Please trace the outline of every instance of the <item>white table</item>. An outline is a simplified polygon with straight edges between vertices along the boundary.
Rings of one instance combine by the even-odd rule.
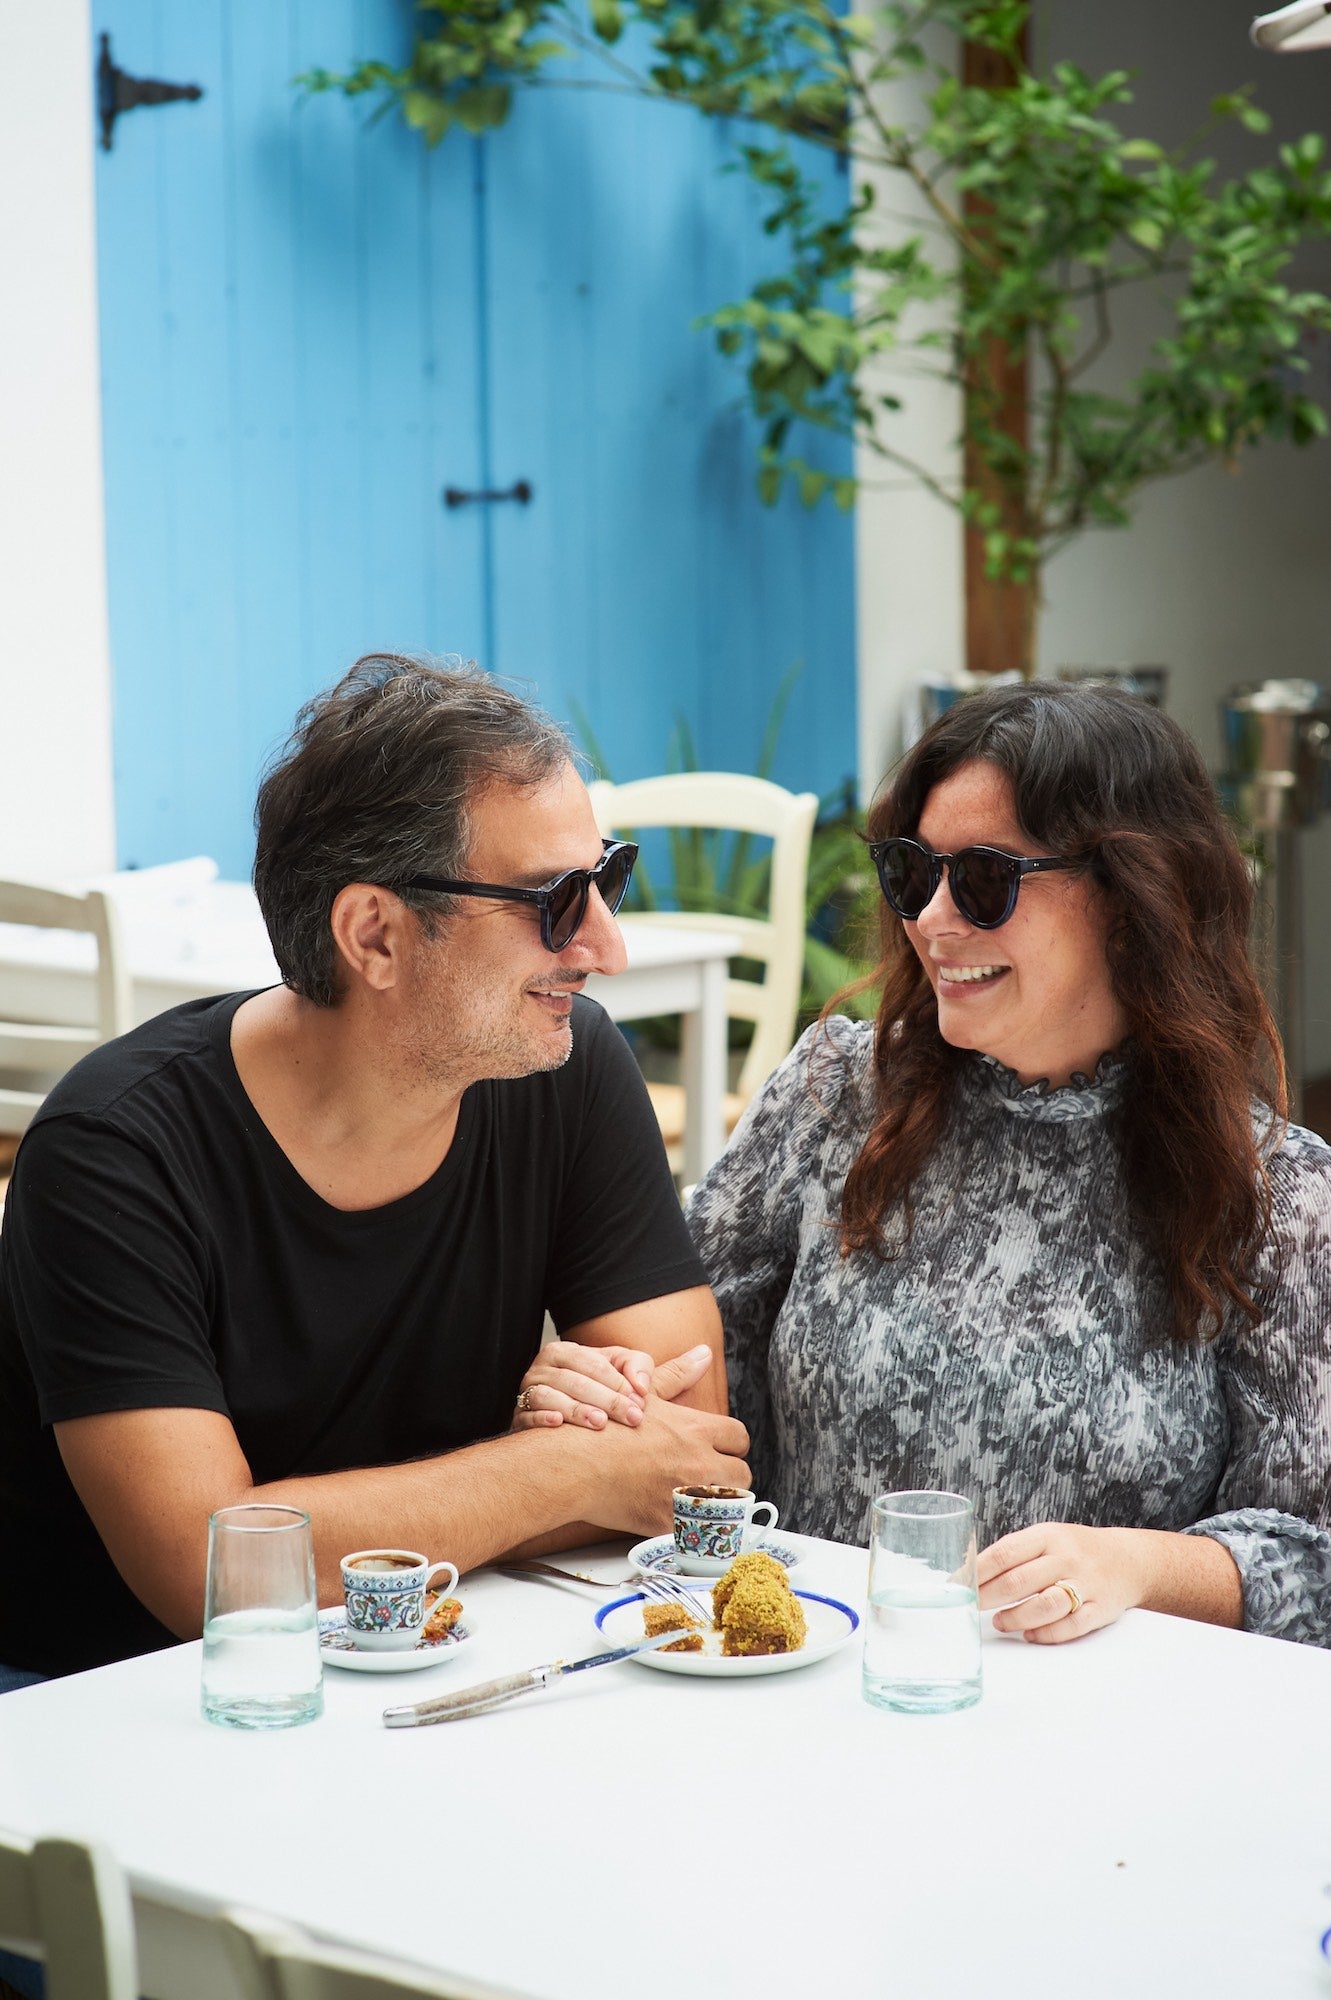
[[[325,1673],[326,1715],[314,1725],[267,1737],[228,1733],[199,1720],[197,1644],[0,1698],[0,1822],[29,1835],[58,1828],[105,1837],[153,1899],[143,1913],[144,1991],[169,1989],[174,1906],[237,1902],[277,1911],[329,1938],[421,1960],[548,2000],[749,2000],[750,1995],[913,2000],[1293,2000],[1325,1994],[1317,1941],[1331,1920],[1331,1654],[1139,1612],[1081,1643],[1049,1650],[985,1633],[985,1695],[970,1712],[910,1719],[870,1709],[860,1698],[858,1645],[798,1672],[732,1683],[671,1677],[631,1662],[593,1672],[489,1716],[419,1731],[382,1728],[381,1708],[594,1646],[592,1593],[477,1574],[460,1589],[478,1636],[450,1665],[399,1677]],[[796,1583],[862,1603],[863,1553],[814,1542]],[[189,2000],[215,2000],[204,1967],[192,1968]],[[601,1574],[624,1575],[623,1562],[599,1551]]]
[[[116,897],[132,974],[135,1020],[144,1021],[188,999],[274,984],[279,977],[253,890],[248,883],[216,880],[214,864],[203,860],[98,879]],[[740,950],[740,939],[729,934],[641,925],[628,918],[621,924],[630,963],[620,976],[589,979],[588,990],[617,1022],[664,1014],[682,1016],[682,1077],[686,1103],[685,1182],[698,1179],[724,1147],[727,1029],[725,994],[728,959]],[[96,949],[87,937],[0,924],[0,1016],[73,1025],[92,1019],[90,984]]]

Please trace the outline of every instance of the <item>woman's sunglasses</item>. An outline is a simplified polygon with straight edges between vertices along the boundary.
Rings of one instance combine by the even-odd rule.
[[[885,900],[897,915],[910,922],[918,918],[935,895],[947,869],[951,899],[959,913],[974,927],[993,930],[1007,922],[1014,912],[1022,880],[1029,874],[1074,868],[1078,862],[1054,857],[1025,858],[986,846],[970,846],[951,854],[934,852],[911,838],[894,837],[869,845]]]
[[[425,875],[404,878],[395,888],[536,904],[539,910],[541,942],[549,952],[561,951],[572,941],[584,921],[593,884],[612,916],[624,901],[639,850],[634,842],[606,841],[601,859],[592,869],[570,869],[539,888],[525,888]]]

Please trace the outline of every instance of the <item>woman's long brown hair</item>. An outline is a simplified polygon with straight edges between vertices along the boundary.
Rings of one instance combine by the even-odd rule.
[[[1286,1117],[1286,1090],[1280,1042],[1249,958],[1252,875],[1221,812],[1201,756],[1183,729],[1139,698],[1108,689],[1038,684],[979,693],[947,710],[910,752],[868,818],[870,839],[915,834],[929,791],[963,765],[978,758],[994,764],[1011,782],[1017,819],[1032,849],[1078,859],[1103,893],[1109,917],[1107,955],[1114,991],[1127,1021],[1128,1085],[1112,1121],[1131,1209],[1168,1285],[1174,1338],[1194,1341],[1216,1333],[1233,1307],[1255,1324],[1262,1311],[1251,1287],[1255,1260],[1270,1223],[1270,1193],[1252,1113],[1254,1097],[1271,1107],[1270,1132]],[[910,1224],[912,1187],[945,1130],[959,1068],[968,1058],[941,1038],[933,990],[899,919],[884,904],[881,921],[883,994],[875,1035],[877,1109],[869,1136],[846,1180],[841,1217],[842,1247],[895,1254],[884,1242],[883,1219],[900,1203]]]

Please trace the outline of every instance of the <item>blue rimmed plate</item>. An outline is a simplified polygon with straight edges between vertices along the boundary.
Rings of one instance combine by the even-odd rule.
[[[686,1582],[710,1585],[718,1579],[721,1571],[704,1575],[680,1567],[672,1533],[638,1543],[627,1553],[630,1564],[641,1572],[659,1571],[683,1578]],[[795,1570],[803,1559],[803,1553],[790,1541],[777,1534],[760,1533],[746,1546],[746,1553],[762,1552],[780,1562],[789,1573]]]
[[[420,1639],[413,1648],[394,1651],[367,1650],[356,1647],[347,1629],[344,1609],[339,1607],[319,1611],[320,1652],[325,1663],[354,1671],[380,1673],[402,1673],[445,1664],[473,1637],[474,1628],[464,1616],[441,1638]]]
[[[797,1591],[806,1616],[808,1631],[804,1646],[797,1652],[727,1658],[720,1652],[721,1634],[708,1632],[702,1652],[674,1653],[658,1650],[638,1653],[634,1663],[672,1673],[704,1677],[741,1678],[794,1670],[829,1656],[852,1638],[861,1623],[856,1612],[840,1601],[809,1592]],[[643,1595],[635,1593],[602,1607],[595,1616],[596,1629],[612,1644],[626,1644],[643,1637]]]

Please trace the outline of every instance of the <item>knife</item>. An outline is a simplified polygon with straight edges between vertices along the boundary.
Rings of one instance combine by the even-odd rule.
[[[627,1659],[637,1654],[665,1646],[685,1636],[684,1628],[673,1628],[633,1644],[626,1645],[575,1660],[550,1663],[461,1690],[453,1694],[412,1705],[390,1707],[383,1711],[383,1722],[389,1729],[424,1726],[480,1714],[530,1692],[540,1690],[577,1671]]]

